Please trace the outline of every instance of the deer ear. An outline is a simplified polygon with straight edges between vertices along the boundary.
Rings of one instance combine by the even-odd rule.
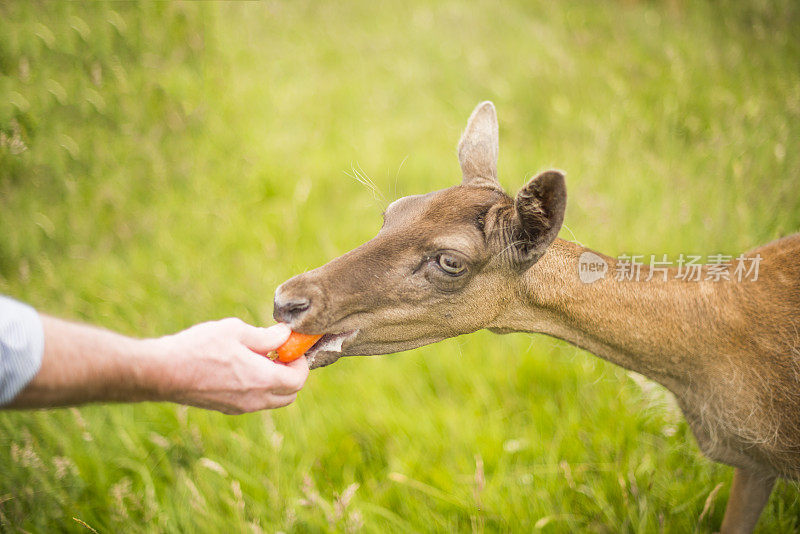
[[[558,235],[563,222],[567,198],[565,180],[565,176],[561,171],[550,170],[542,173],[533,178],[518,193],[515,200],[516,223],[514,227],[513,241],[519,254],[518,258],[524,265],[529,266],[539,259]]]
[[[463,176],[463,184],[481,180],[497,183],[498,136],[498,124],[495,108],[492,102],[486,101],[478,105],[471,114],[458,146],[458,156]]]

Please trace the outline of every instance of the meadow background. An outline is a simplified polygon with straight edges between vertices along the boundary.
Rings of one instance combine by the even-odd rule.
[[[270,324],[272,292],[284,279],[329,260],[375,235],[383,207],[398,196],[444,188],[460,181],[454,146],[475,103],[491,98],[500,112],[500,181],[513,192],[538,170],[555,167],[567,170],[570,199],[562,236],[608,253],[737,253],[800,229],[800,8],[795,0],[628,2],[267,2],[263,3],[57,2],[19,0],[0,2],[0,290],[43,311],[141,336],[163,335],[205,320],[234,315],[254,324]],[[296,403],[284,410],[232,417],[163,403],[0,413],[0,530],[8,532],[349,532],[522,531],[565,532],[706,532],[719,528],[732,470],[704,459],[664,391],[571,346],[542,336],[478,333],[399,355],[346,359],[313,373]],[[789,532],[800,528],[797,487],[782,481],[761,518],[759,532]],[[369,177],[374,190],[353,177]]]

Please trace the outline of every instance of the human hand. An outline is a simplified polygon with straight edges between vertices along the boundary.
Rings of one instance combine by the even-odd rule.
[[[263,355],[285,343],[291,331],[288,326],[280,323],[267,328],[254,327],[234,317],[221,320],[199,324],[176,334],[146,341],[152,346],[158,363],[152,367],[150,382],[156,385],[156,394],[159,399],[220,411],[229,414],[236,414],[286,406],[295,400],[298,391],[303,387],[309,372],[307,360],[302,357],[288,364],[275,363]]]

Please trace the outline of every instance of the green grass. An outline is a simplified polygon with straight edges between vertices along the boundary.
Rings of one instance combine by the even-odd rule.
[[[166,334],[204,320],[233,315],[254,323],[270,323],[272,292],[281,281],[357,246],[377,232],[383,207],[395,197],[447,187],[460,180],[454,147],[471,109],[481,99],[495,100],[501,123],[500,179],[512,192],[536,171],[553,166],[567,171],[570,197],[563,236],[608,253],[735,253],[800,230],[800,11],[793,0],[738,2],[584,2],[449,2],[91,3],[16,1],[0,3],[0,290],[47,312],[142,336]],[[624,372],[566,344],[539,336],[496,336],[482,332],[396,356],[348,359],[313,373],[295,405],[281,411],[233,417],[161,403],[0,414],[0,530],[9,531],[181,532],[476,531],[707,532],[719,526],[732,470],[702,458],[687,428],[658,390],[643,389]],[[793,484],[780,483],[761,519],[760,532],[786,532],[800,528],[798,494]],[[347,176],[353,168],[363,170],[377,185],[377,195]]]

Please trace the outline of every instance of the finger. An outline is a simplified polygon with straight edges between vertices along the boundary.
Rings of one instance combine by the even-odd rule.
[[[274,364],[274,368],[272,371],[274,382],[273,392],[280,394],[292,394],[303,388],[309,374],[308,362],[304,356],[288,364]]]
[[[250,413],[267,409],[272,409],[284,407],[295,401],[297,397],[297,393],[285,395],[279,395],[271,393],[255,396],[252,395],[247,398],[239,401],[234,408],[225,413],[233,414]]]
[[[246,371],[249,382],[259,384],[271,393],[282,395],[294,394],[302,388],[309,374],[308,364],[305,357],[301,357],[290,364],[275,362],[261,354],[243,347],[237,352],[241,362],[246,364]]]
[[[284,343],[285,343],[291,333],[290,327],[284,323],[278,323],[267,328],[257,327],[245,324],[240,331],[240,341],[246,346],[253,351],[263,354],[276,349]]]
[[[267,404],[263,407],[266,409],[270,409],[279,408],[287,406],[295,401],[297,397],[297,392],[291,394],[285,395],[271,395],[269,398]]]
[[[301,356],[295,360],[284,365],[293,368],[303,372],[308,376],[309,370],[309,362],[305,356]]]
[[[206,397],[182,400],[181,403],[205,409],[215,410],[228,415],[237,415],[286,406],[294,402],[297,396],[297,392],[285,394],[273,392],[271,388],[253,390],[245,392],[234,392],[228,391],[216,393]]]

